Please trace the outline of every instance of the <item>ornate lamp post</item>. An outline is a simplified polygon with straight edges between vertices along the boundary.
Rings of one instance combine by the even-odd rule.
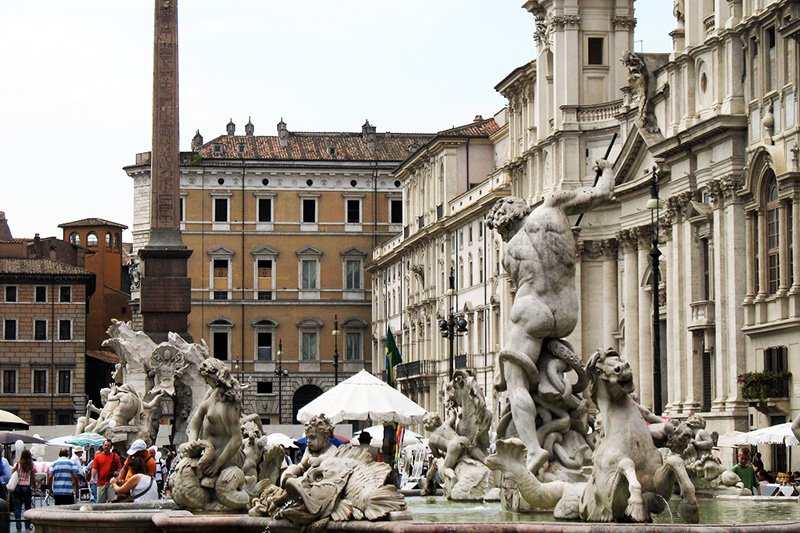
[[[282,379],[289,376],[288,370],[282,367],[282,357],[283,353],[282,348],[282,339],[280,339],[277,354],[277,358],[278,362],[277,367],[274,371],[274,373],[278,378],[278,392],[279,396],[278,415],[278,423],[282,424]]]
[[[653,313],[652,322],[653,390],[653,412],[659,416],[662,412],[661,375],[660,340],[659,293],[660,274],[659,269],[659,259],[661,253],[658,247],[658,226],[659,210],[662,204],[659,197],[658,174],[658,166],[652,166],[651,196],[645,207],[651,211],[651,248],[649,254],[651,258],[651,286]]]
[[[338,342],[338,338],[340,334],[339,327],[338,319],[338,315],[334,315],[334,325],[332,333],[334,340],[334,357],[333,361],[335,385],[338,385],[338,373],[339,361]]]
[[[442,337],[449,339],[449,353],[448,368],[450,380],[453,377],[455,364],[454,353],[454,338],[463,335],[467,330],[467,321],[462,317],[456,318],[453,306],[453,297],[455,294],[455,279],[454,270],[452,267],[449,278],[449,288],[448,292],[449,304],[449,314],[447,318],[440,320],[439,325]]]

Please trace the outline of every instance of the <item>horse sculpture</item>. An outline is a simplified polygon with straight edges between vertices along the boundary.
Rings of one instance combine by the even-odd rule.
[[[631,368],[613,349],[595,352],[586,365],[592,399],[598,408],[602,429],[593,457],[593,471],[587,483],[571,483],[559,480],[542,483],[525,467],[525,447],[518,438],[498,441],[496,454],[487,458],[487,465],[493,469],[500,470],[517,483],[521,495],[531,506],[541,509],[553,509],[555,518],[603,522],[649,522],[652,514],[662,512],[677,480],[683,499],[677,510],[686,523],[697,523],[699,519],[695,490],[690,480],[682,459],[674,455],[664,457],[655,446],[637,405],[630,396],[634,389]]]

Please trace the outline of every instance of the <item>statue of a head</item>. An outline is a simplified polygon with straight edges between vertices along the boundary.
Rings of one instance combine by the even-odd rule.
[[[516,231],[520,222],[532,211],[524,199],[517,197],[507,197],[499,200],[493,206],[488,215],[486,224],[488,228],[497,230],[504,241],[507,241]]]
[[[308,449],[312,452],[319,452],[323,450],[329,445],[328,441],[333,435],[333,426],[328,418],[323,413],[314,417],[305,424],[305,431],[308,442]]]

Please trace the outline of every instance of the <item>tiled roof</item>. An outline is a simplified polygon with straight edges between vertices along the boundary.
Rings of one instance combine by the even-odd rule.
[[[92,358],[111,364],[115,364],[120,362],[120,357],[116,354],[112,352],[104,350],[87,350],[86,355]]]
[[[6,258],[0,258],[0,274],[17,274],[50,275],[81,275],[94,276],[93,273],[85,269],[46,259]]]
[[[328,161],[403,161],[417,148],[431,139],[434,135],[418,133],[375,133],[375,152],[370,151],[362,133],[347,133],[288,132],[287,146],[282,146],[278,136],[236,136],[223,135],[204,144],[199,150],[200,155],[207,159],[236,159],[289,160],[311,161],[315,160]],[[243,154],[239,152],[240,143],[246,148]],[[220,146],[219,151],[215,151],[215,145]]]
[[[487,136],[492,134],[499,130],[499,127],[493,117],[488,119],[480,119],[468,124],[452,128],[438,132],[436,136]]]
[[[60,228],[74,227],[93,226],[109,226],[127,229],[128,227],[122,224],[117,223],[103,219],[99,218],[88,218],[75,221],[59,224]]]

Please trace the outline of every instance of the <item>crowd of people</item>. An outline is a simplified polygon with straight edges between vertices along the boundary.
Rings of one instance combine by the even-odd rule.
[[[120,502],[139,502],[159,499],[164,494],[166,478],[176,454],[171,451],[158,452],[155,446],[148,447],[144,440],[138,439],[126,451],[124,460],[114,449],[111,441],[107,440],[89,457],[84,457],[86,451],[80,447],[60,449],[56,460],[51,463],[35,462],[29,449],[24,449],[11,462],[4,456],[0,456],[0,498],[7,500],[13,508],[17,531],[21,532],[24,524],[26,531],[32,531],[31,523],[22,520],[22,512],[32,507],[34,494],[40,494],[46,499],[50,497],[55,505],[69,505],[81,500],[99,503]]]

